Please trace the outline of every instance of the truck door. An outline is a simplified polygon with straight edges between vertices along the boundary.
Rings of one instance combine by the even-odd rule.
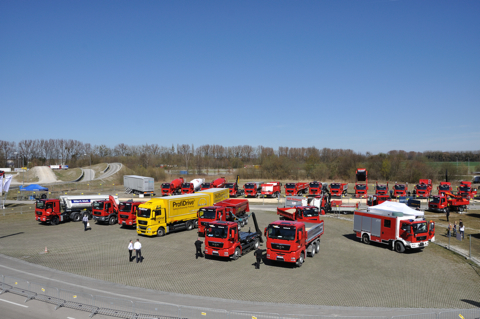
[[[411,227],[410,225],[406,223],[402,223],[401,225],[400,232],[400,237],[407,241],[409,241],[409,237],[411,233]]]
[[[429,223],[428,232],[428,240],[430,240],[434,238],[435,236],[435,225],[434,221],[430,221]]]

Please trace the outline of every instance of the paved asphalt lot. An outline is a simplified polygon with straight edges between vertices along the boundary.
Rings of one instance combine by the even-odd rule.
[[[236,261],[205,259],[194,259],[195,230],[173,233],[161,238],[140,237],[143,247],[144,262],[139,264],[128,262],[127,240],[138,238],[135,230],[105,225],[92,225],[92,230],[84,233],[82,223],[67,223],[56,226],[42,225],[35,221],[32,212],[27,214],[5,217],[0,224],[0,253],[33,263],[71,273],[120,284],[175,293],[248,301],[334,306],[419,308],[471,308],[480,303],[480,270],[468,263],[462,258],[436,245],[431,245],[421,252],[398,254],[381,245],[364,245],[353,236],[351,220],[325,217],[325,233],[322,239],[320,253],[313,258],[309,257],[301,269],[280,264],[262,264],[260,271],[253,268],[254,257],[251,252]],[[267,206],[253,207],[262,230],[269,222],[277,219],[277,215]],[[43,253],[47,245],[49,254]]]

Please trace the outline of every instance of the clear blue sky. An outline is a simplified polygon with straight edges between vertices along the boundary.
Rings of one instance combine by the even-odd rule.
[[[424,1],[420,0],[400,1],[367,0],[361,1],[15,1],[1,0],[0,5],[0,106],[3,119],[0,139],[17,142],[23,139],[65,138],[100,145],[157,143],[166,146],[181,144],[261,145],[269,146],[349,148],[359,152],[385,152],[395,149],[410,151],[441,150],[480,150],[480,1]]]

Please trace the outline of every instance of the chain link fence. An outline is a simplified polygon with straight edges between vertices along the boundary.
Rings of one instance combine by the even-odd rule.
[[[464,309],[397,316],[349,316],[327,315],[302,315],[296,314],[282,315],[274,313],[261,313],[243,312],[185,306],[156,302],[143,302],[124,299],[93,295],[88,293],[72,291],[49,286],[15,277],[1,275],[0,294],[11,293],[26,297],[25,301],[34,300],[43,301],[55,305],[55,310],[64,307],[88,312],[92,318],[95,314],[100,314],[120,318],[145,319],[228,319],[351,319],[452,319],[462,318],[467,319],[480,319],[480,308]]]

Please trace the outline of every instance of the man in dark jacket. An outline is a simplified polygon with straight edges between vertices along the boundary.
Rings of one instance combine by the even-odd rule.
[[[262,255],[263,251],[259,248],[257,248],[254,253],[254,254],[256,258],[255,269],[260,269],[260,263],[262,259]]]
[[[204,257],[201,249],[202,247],[203,242],[199,239],[201,238],[197,238],[197,241],[195,241],[196,253],[196,258],[197,260],[199,256],[202,257]]]

